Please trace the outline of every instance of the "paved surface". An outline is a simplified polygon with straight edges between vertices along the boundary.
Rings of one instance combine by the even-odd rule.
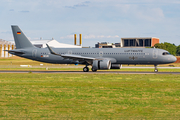
[[[152,68],[153,69],[155,68],[153,67],[147,67],[141,66],[143,67],[137,67],[125,66],[126,67],[122,67],[122,69],[125,68],[132,68],[143,69],[141,68],[146,69]],[[180,69],[180,67],[156,67],[159,69]]]
[[[64,73],[69,74],[180,74],[180,72],[156,72],[158,73],[152,72],[132,72],[118,71],[101,71],[93,72],[89,71],[91,72],[76,71],[0,71],[0,73],[53,73],[66,74]]]

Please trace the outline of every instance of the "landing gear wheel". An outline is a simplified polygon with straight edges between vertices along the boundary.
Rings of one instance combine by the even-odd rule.
[[[154,72],[158,72],[157,65],[155,63],[154,67],[155,65],[155,69]]]
[[[88,67],[84,67],[83,70],[85,72],[89,72],[89,68]]]
[[[98,69],[94,69],[92,66],[92,72],[96,72],[97,70]]]

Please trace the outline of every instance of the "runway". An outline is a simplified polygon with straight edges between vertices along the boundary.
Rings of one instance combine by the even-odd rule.
[[[121,68],[130,68],[143,69],[154,69],[154,67],[149,67],[145,66],[147,67],[141,66],[143,67],[131,66],[133,67],[129,66],[126,66]],[[158,67],[158,69],[180,69],[180,67]]]
[[[76,71],[2,71],[1,69],[0,73],[42,73],[47,74],[54,73],[58,74],[56,73],[61,74],[180,74],[180,72],[141,72],[127,71],[129,72],[123,71],[101,71],[93,72],[89,71],[91,72]]]

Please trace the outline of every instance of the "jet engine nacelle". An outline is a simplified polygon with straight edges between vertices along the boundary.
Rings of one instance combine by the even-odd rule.
[[[92,65],[93,69],[97,69],[95,70],[100,69],[106,69],[106,70],[111,68],[111,61],[106,59],[102,60],[94,60]]]
[[[111,64],[111,69],[121,69],[121,64]]]

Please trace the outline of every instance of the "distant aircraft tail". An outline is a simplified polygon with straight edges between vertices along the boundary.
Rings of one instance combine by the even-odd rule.
[[[15,42],[16,48],[17,49],[26,48],[30,47],[34,47],[32,44],[25,35],[19,27],[15,25],[10,26],[12,27],[13,34]]]

